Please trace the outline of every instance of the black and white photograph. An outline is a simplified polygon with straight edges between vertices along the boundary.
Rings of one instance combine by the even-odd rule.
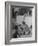
[[[11,12],[12,10],[11,22],[11,38],[20,38],[31,37],[32,35],[32,9],[34,8],[30,7],[25,6],[27,7],[14,7],[14,9],[12,5],[11,10],[12,8]]]
[[[6,25],[5,34],[5,42],[6,44],[17,43],[26,43],[30,42],[28,43],[32,42],[36,42],[37,40],[37,34],[35,33],[37,33],[36,29],[37,31],[36,27],[37,29],[36,20],[37,22],[36,18],[37,20],[36,16],[37,18],[37,13],[36,15],[37,11],[36,8],[37,10],[37,4],[32,3],[34,4],[31,3],[27,3],[15,2],[5,2],[5,10],[6,14],[5,12],[6,18],[5,16],[6,20],[6,22],[5,20],[6,24],[5,27]]]

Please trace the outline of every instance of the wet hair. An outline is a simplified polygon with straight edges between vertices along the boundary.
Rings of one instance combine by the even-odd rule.
[[[17,14],[22,15],[23,15],[28,12],[27,9],[28,8],[22,8],[20,10],[19,8],[19,13]]]
[[[25,22],[24,21],[21,23],[25,25]]]

